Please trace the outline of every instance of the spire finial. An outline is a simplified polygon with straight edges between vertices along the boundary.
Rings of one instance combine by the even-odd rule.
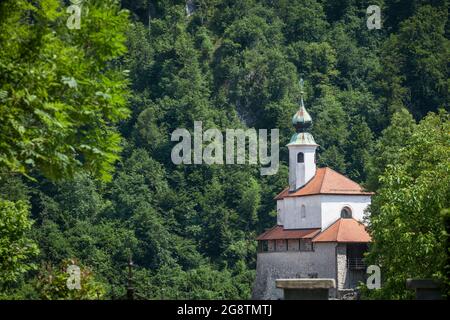
[[[303,78],[300,78],[299,82],[300,86],[300,106],[303,107],[304,107],[304,100],[303,102],[304,94],[304,82]]]

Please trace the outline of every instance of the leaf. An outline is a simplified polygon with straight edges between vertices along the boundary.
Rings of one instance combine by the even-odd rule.
[[[98,91],[94,94],[97,96],[100,96],[107,100],[111,99],[111,95]]]
[[[0,101],[5,101],[8,95],[8,92],[3,90],[0,90]]]
[[[71,88],[77,88],[77,81],[72,77],[67,77],[63,76],[62,78],[62,82],[67,85]]]

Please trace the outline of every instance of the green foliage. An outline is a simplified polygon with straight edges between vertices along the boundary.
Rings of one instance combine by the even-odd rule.
[[[78,261],[69,259],[62,262],[59,267],[53,267],[49,265],[42,266],[38,276],[37,289],[39,293],[39,298],[43,300],[98,300],[103,298],[105,293],[105,289],[103,284],[95,280],[94,276],[89,269],[78,265]],[[80,289],[69,289],[68,285],[69,275],[67,268],[71,265],[77,265],[80,269]]]
[[[448,63],[450,56],[450,42],[446,34],[446,25],[448,17],[448,2],[446,5],[434,7],[427,5],[419,7],[414,15],[401,23],[398,34],[394,34],[386,41],[382,59],[384,66],[387,70],[384,85],[389,101],[389,107],[393,110],[398,110],[402,105],[406,105],[416,118],[423,117],[429,111],[435,111],[444,105],[448,105],[449,92],[448,73]]]
[[[374,147],[374,151],[367,168],[368,174],[368,188],[372,190],[377,190],[379,187],[379,178],[389,164],[393,165],[400,161],[400,157],[399,150],[400,150],[406,147],[406,143],[411,135],[416,125],[410,113],[405,109],[401,109],[400,111],[395,113],[392,117],[390,126],[385,129],[376,143]]]
[[[29,218],[29,207],[24,201],[20,200],[16,202],[0,199],[0,287],[6,283],[15,281],[24,273],[35,268],[35,265],[28,261],[39,252],[36,243],[30,239],[28,234],[33,224]]]
[[[34,1],[4,1],[0,3],[0,192],[3,206],[0,214],[6,215],[4,242],[38,243],[41,253],[33,260],[31,250],[5,272],[11,281],[4,285],[2,298],[73,299],[124,298],[127,279],[127,262],[130,255],[135,263],[134,275],[137,294],[148,299],[228,299],[249,298],[254,276],[257,234],[274,224],[276,214],[274,198],[287,184],[287,144],[293,132],[290,119],[299,106],[299,77],[305,78],[305,103],[314,120],[312,132],[319,145],[318,165],[334,168],[378,193],[373,206],[372,232],[375,240],[370,260],[386,266],[386,290],[376,291],[382,298],[407,297],[403,284],[405,276],[442,276],[443,234],[441,215],[445,215],[446,180],[430,177],[448,177],[448,146],[445,142],[444,115],[432,115],[416,125],[427,112],[448,107],[448,72],[447,5],[445,1],[306,1],[229,0],[195,1],[196,11],[187,18],[184,2],[167,0],[153,1],[87,1],[83,6],[80,30],[66,28],[65,2],[56,0]],[[203,128],[280,128],[281,162],[278,175],[261,177],[254,165],[224,166],[172,165],[170,133],[177,128],[193,129],[193,121],[203,121]],[[67,259],[76,259],[86,271],[87,291],[69,293],[64,285]],[[376,3],[383,6],[383,29],[366,29],[366,6]],[[43,266],[38,275],[24,272],[40,262]],[[26,174],[35,180],[23,182],[18,176]],[[12,247],[1,244],[0,251],[9,253]],[[23,226],[10,225],[19,216]],[[36,223],[24,218],[29,210]],[[129,9],[133,23],[128,23],[128,13],[120,7]],[[439,263],[429,266],[434,253]],[[424,267],[417,265],[424,258]]]
[[[308,41],[312,42],[320,40],[324,35],[329,24],[326,20],[323,6],[320,1],[312,0],[305,1],[277,1],[274,5],[275,11],[284,23],[284,32],[288,41]]]
[[[449,176],[450,164],[449,158],[450,148],[449,140],[450,124],[449,114],[441,110],[439,114],[430,114],[426,117],[414,128],[410,137],[405,142],[405,147],[397,151],[398,155],[394,164],[389,164],[380,179],[381,185],[370,208],[371,216],[369,229],[373,240],[367,260],[372,264],[377,264],[381,266],[383,280],[381,289],[375,294],[379,297],[390,298],[407,298],[412,294],[406,290],[405,284],[406,278],[434,278],[438,280],[447,281],[447,273],[448,267],[446,242],[448,237],[442,213],[450,207],[450,180]]]
[[[83,6],[82,27],[78,30],[69,30],[65,23],[68,17],[60,1],[48,0],[35,3],[20,1],[3,1],[0,5],[1,16],[0,21],[0,93],[0,169],[30,175],[34,169],[49,178],[61,178],[69,176],[83,168],[103,179],[109,180],[120,150],[120,138],[113,125],[128,115],[126,107],[127,83],[124,72],[111,67],[111,63],[126,52],[124,32],[128,25],[126,12],[120,10],[116,1],[91,1]]]
[[[139,292],[143,292],[145,298],[150,299],[226,299],[249,298],[251,293],[250,288],[252,276],[248,276],[249,271],[241,270],[238,280],[241,281],[237,284],[233,282],[233,276],[229,270],[218,271],[213,269],[208,265],[204,265],[200,267],[188,271],[184,271],[179,268],[173,267],[163,266],[154,273],[150,275],[142,271],[136,274],[136,279],[144,279],[150,284],[145,286],[138,285]],[[138,283],[143,283],[139,280]]]
[[[328,166],[340,172],[345,173],[346,169],[344,146],[347,141],[349,134],[346,123],[348,119],[341,105],[331,90],[327,88],[324,91],[324,95],[318,99],[314,107],[311,111],[314,115],[314,121],[313,134],[316,138],[317,143],[321,146],[319,160],[319,165],[324,166]]]

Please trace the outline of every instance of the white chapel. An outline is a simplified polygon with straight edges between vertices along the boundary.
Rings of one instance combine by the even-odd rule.
[[[345,294],[353,291],[359,281],[364,280],[366,269],[362,259],[371,239],[362,221],[366,209],[371,202],[371,192],[367,192],[357,183],[330,168],[316,168],[316,150],[318,146],[313,137],[308,131],[312,124],[312,120],[304,105],[302,93],[299,109],[291,119],[296,131],[287,146],[289,150],[289,185],[274,198],[277,203],[277,218],[276,225],[258,236],[257,273],[253,291],[253,299],[279,299],[283,297],[283,292],[275,286],[275,279],[304,278],[335,278],[336,289],[331,292],[333,298],[340,298]]]

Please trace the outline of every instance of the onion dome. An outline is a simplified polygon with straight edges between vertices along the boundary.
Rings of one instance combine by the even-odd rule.
[[[310,115],[307,111],[304,105],[303,97],[304,93],[303,88],[303,79],[301,79],[300,82],[301,89],[300,94],[301,92],[300,106],[298,111],[293,115],[292,122],[296,130],[296,132],[292,137],[289,144],[316,144],[316,143],[313,137],[310,133],[306,132],[312,125],[312,119]]]

